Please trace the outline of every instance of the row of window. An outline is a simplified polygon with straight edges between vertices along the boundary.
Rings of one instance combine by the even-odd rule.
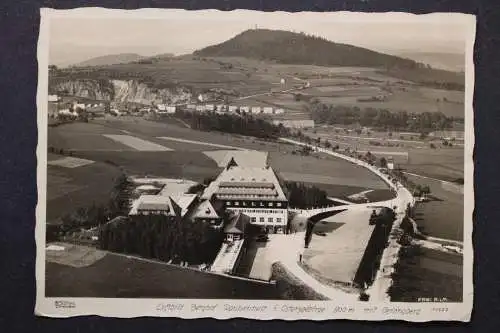
[[[261,207],[265,207],[266,206],[263,201],[257,204],[257,202],[252,202],[248,203],[244,201],[242,201],[241,204],[241,206],[247,206],[247,204],[252,207],[257,207],[257,206]],[[267,207],[282,207],[283,204],[280,202],[268,202],[267,205]],[[240,202],[238,201],[230,202],[232,201],[226,201],[226,205],[229,206],[233,205],[236,206],[240,206]]]
[[[239,212],[247,213],[251,213],[256,214],[256,213],[265,214],[282,214],[283,212],[283,210],[264,209],[238,209]]]
[[[282,223],[282,218],[277,218],[276,217],[275,222],[279,224]],[[260,217],[259,220],[260,223],[265,223],[265,219],[264,217]],[[274,219],[271,217],[269,217],[267,221],[269,223],[273,223]],[[251,220],[251,222],[257,222],[257,218],[256,217],[252,217]]]

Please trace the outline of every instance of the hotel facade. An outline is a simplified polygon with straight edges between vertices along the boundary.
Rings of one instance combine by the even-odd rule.
[[[261,168],[255,167],[241,167],[237,165],[233,158],[227,166],[211,184],[207,187],[202,196],[203,199],[214,201],[221,203],[226,210],[247,215],[250,219],[250,223],[265,228],[268,232],[277,233],[285,233],[288,222],[288,200],[274,171],[269,166]]]

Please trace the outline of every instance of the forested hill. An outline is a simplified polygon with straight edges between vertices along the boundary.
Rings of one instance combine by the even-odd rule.
[[[334,43],[323,38],[285,31],[260,29],[246,31],[220,44],[210,46],[194,52],[194,55],[210,57],[244,57],[290,64],[305,64],[325,66],[351,66],[393,68],[415,68],[419,66],[415,61],[377,52],[363,48],[345,44]]]

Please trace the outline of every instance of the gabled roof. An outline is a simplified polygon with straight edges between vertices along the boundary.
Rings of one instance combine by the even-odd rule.
[[[228,163],[227,164],[226,169],[231,169],[229,168],[234,167],[238,166],[238,165],[235,160],[233,156],[232,156]]]
[[[243,234],[245,231],[246,226],[250,223],[250,217],[240,212],[231,216],[229,222],[224,229],[225,234],[226,233],[234,233]]]
[[[193,213],[192,217],[195,218],[219,218],[219,216],[216,211],[216,210],[213,206],[209,200],[204,200],[196,207]]]
[[[143,210],[152,211],[161,211],[171,216],[184,216],[188,212],[191,205],[198,195],[194,194],[183,194],[179,195],[166,196],[156,195],[141,195],[133,204],[130,213],[132,215],[139,213],[137,212]]]

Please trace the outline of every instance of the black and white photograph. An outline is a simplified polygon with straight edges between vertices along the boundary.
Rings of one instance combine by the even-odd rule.
[[[469,321],[472,308],[472,213],[474,208],[472,152],[474,143],[472,99],[474,80],[472,56],[476,21],[473,15],[439,13],[423,15],[400,13],[301,13],[203,10],[199,11],[148,9],[127,11],[96,8],[57,10],[44,8],[38,43],[39,76],[37,102],[38,115],[37,298],[36,314],[46,316],[73,316],[87,314],[124,317],[153,316],[272,319],[447,320]]]

